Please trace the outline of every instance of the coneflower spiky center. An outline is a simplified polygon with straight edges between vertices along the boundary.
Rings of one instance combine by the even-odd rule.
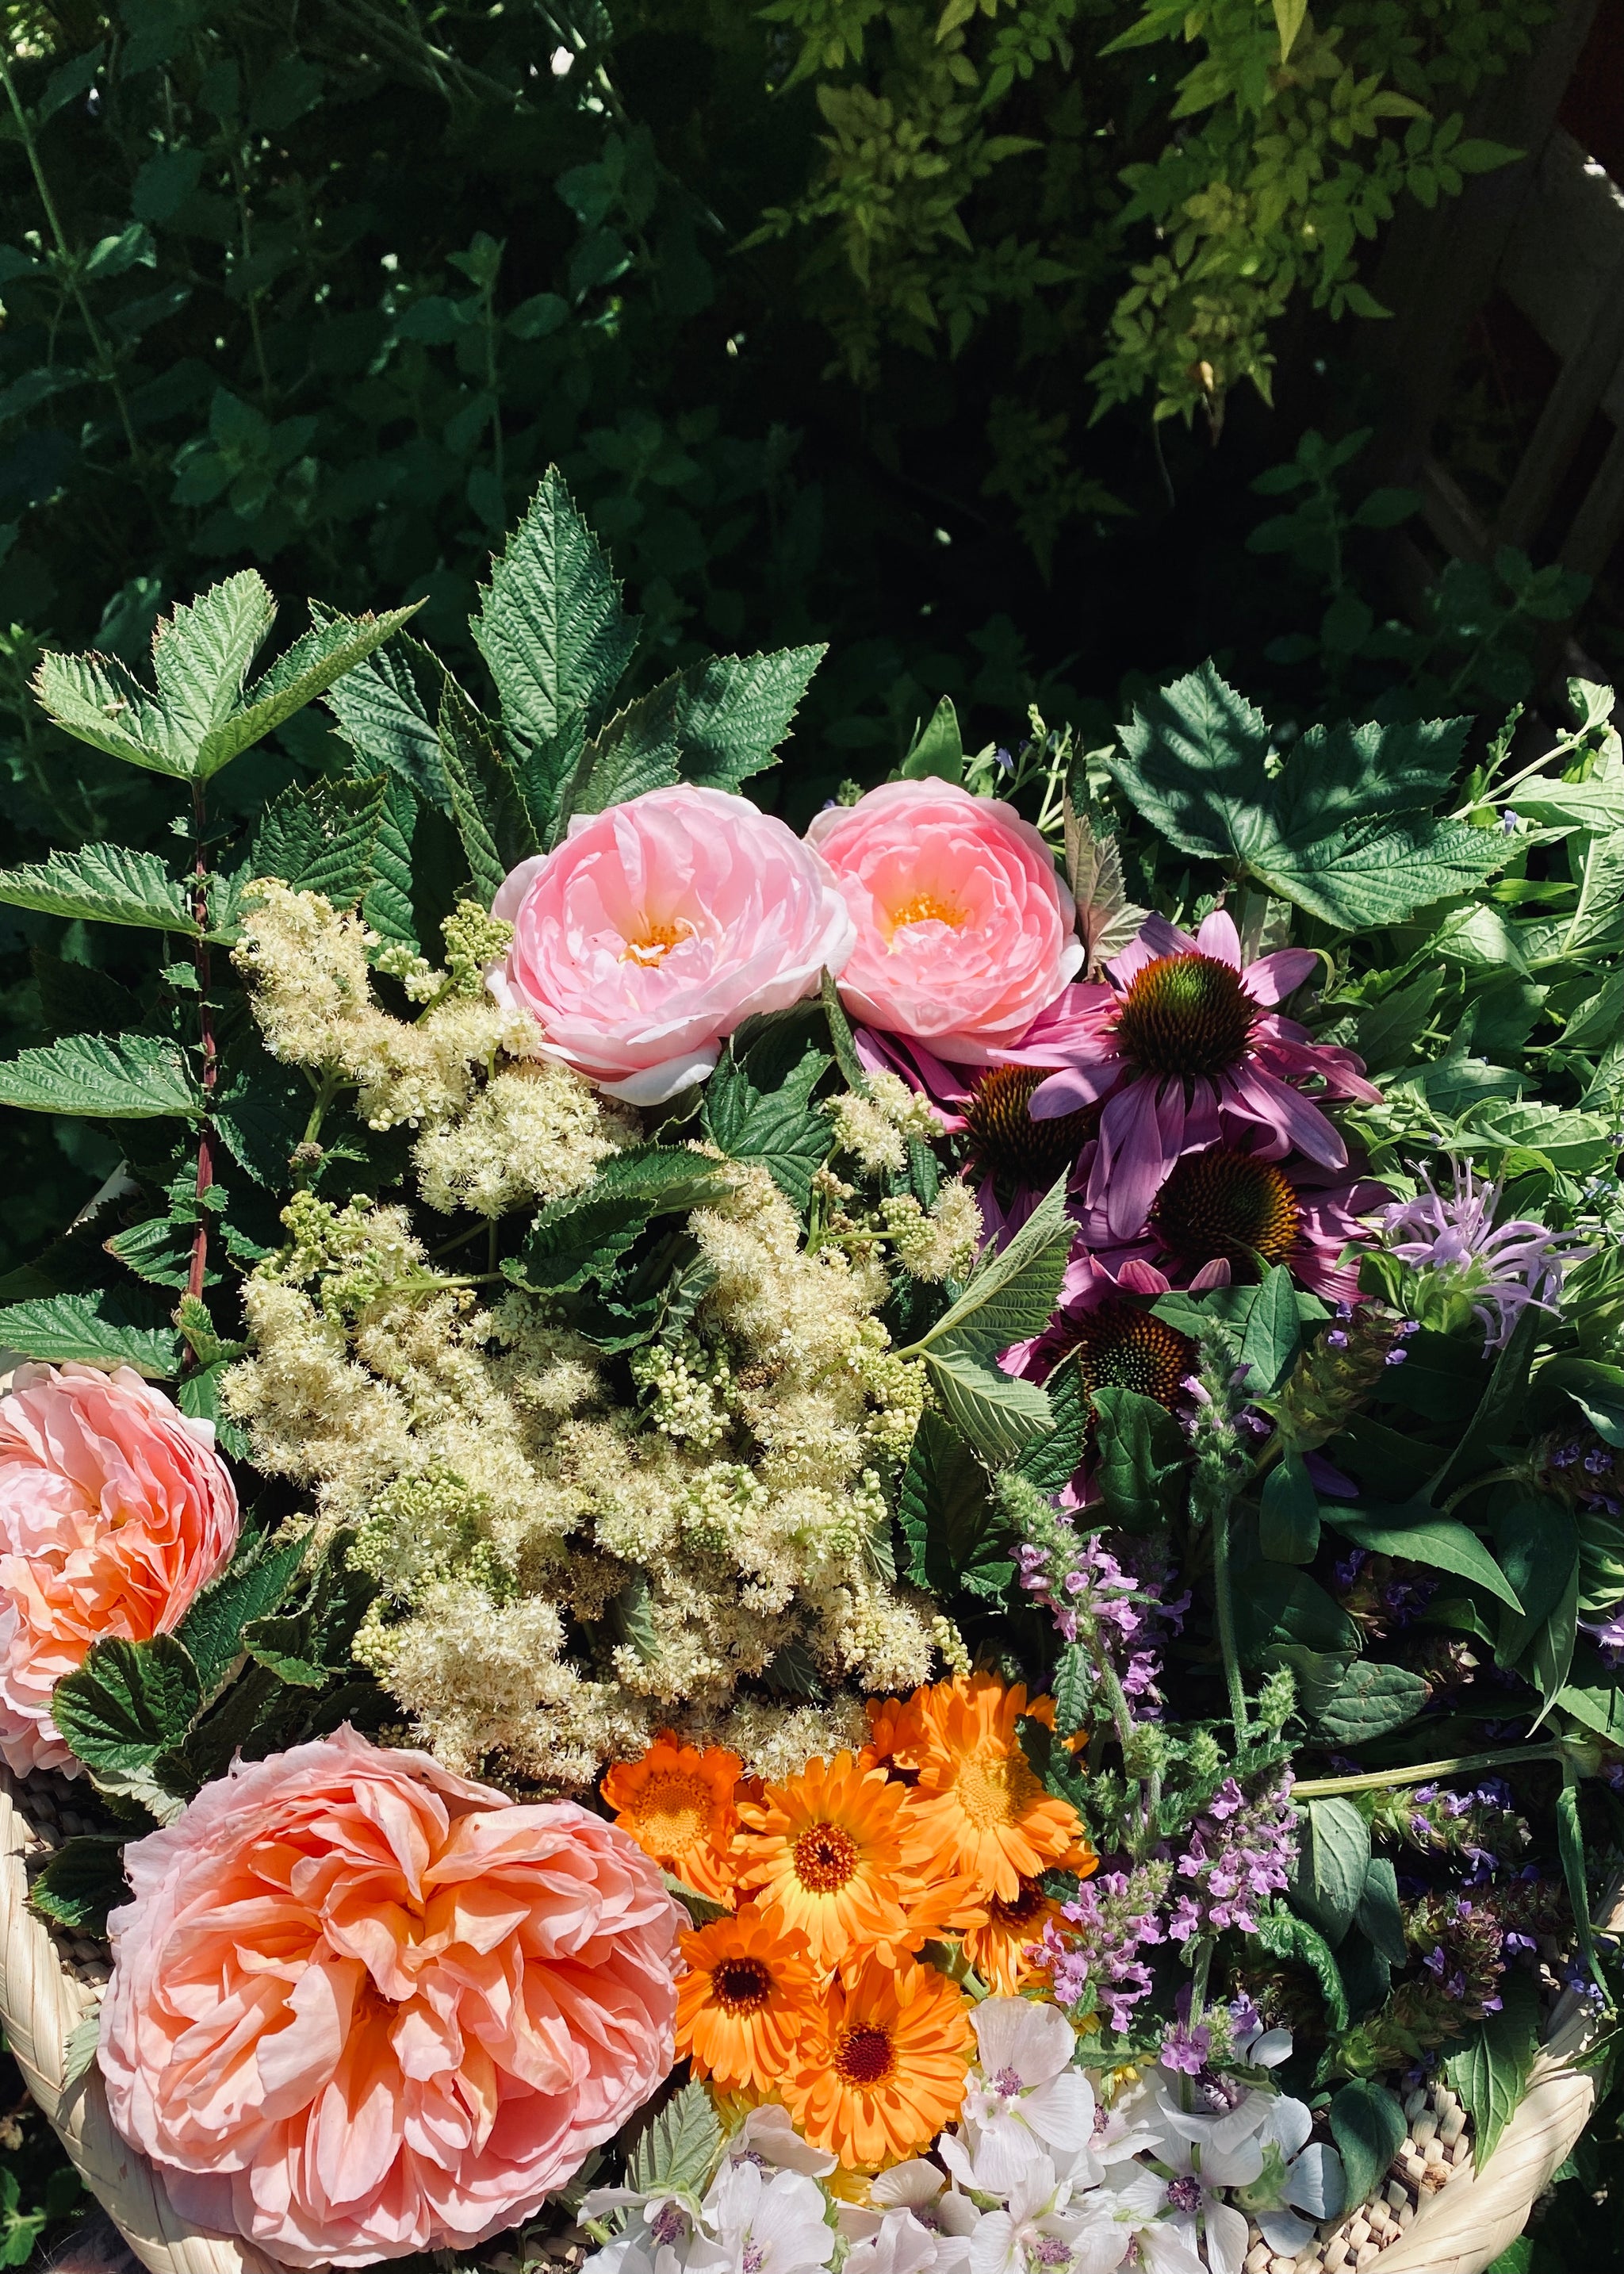
[[[1048,1074],[1043,1069],[1015,1066],[990,1067],[978,1078],[965,1112],[966,1141],[972,1165],[1005,1187],[1024,1184],[1048,1188],[1078,1156],[1084,1143],[1098,1133],[1099,1108],[1089,1105],[1052,1120],[1034,1120],[1029,1110],[1031,1096]]]
[[[1143,1071],[1160,1076],[1212,1077],[1239,1063],[1248,1049],[1259,1006],[1243,986],[1239,971],[1226,962],[1197,951],[1159,957],[1139,972],[1131,983],[1116,1021],[1116,1040],[1123,1055]]]
[[[1147,1311],[1119,1297],[1109,1298],[1077,1321],[1074,1358],[1089,1396],[1103,1387],[1124,1387],[1153,1398],[1171,1411],[1176,1405],[1183,1382],[1196,1364],[1197,1349],[1192,1340]]]
[[[1238,1266],[1260,1256],[1271,1266],[1287,1261],[1296,1246],[1301,1225],[1301,1210],[1293,1186],[1276,1166],[1236,1149],[1218,1147],[1181,1157],[1159,1192],[1150,1212],[1150,1226],[1162,1243],[1179,1258],[1199,1265],[1221,1258]]]

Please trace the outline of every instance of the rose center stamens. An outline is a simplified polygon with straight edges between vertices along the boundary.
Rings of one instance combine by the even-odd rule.
[[[620,960],[633,962],[645,968],[658,966],[671,949],[682,940],[694,936],[695,926],[686,918],[662,920],[645,917],[638,936],[625,942]]]
[[[927,890],[891,912],[889,919],[892,937],[906,927],[929,922],[939,922],[957,930],[966,921],[966,912],[954,902]]]
[[[1139,972],[1130,985],[1116,1021],[1116,1035],[1122,1054],[1141,1070],[1158,1076],[1214,1077],[1238,1063],[1247,1051],[1259,1006],[1244,988],[1240,975],[1231,965],[1198,952],[1160,957]]]

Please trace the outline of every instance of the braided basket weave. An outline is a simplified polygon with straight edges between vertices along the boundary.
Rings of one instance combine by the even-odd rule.
[[[240,2239],[194,2226],[177,2215],[161,2173],[121,2140],[111,2124],[99,2072],[93,2065],[72,2084],[66,2081],[68,2038],[97,2002],[99,1991],[76,1969],[73,1955],[27,1904],[28,1862],[42,1858],[47,1847],[25,1814],[27,1792],[0,1771],[0,2023],[29,2089],[89,2188],[152,2274],[284,2274],[286,2270]],[[1389,2221],[1373,2240],[1346,2240],[1350,2219],[1339,2220],[1331,2243],[1313,2246],[1297,2263],[1304,2270],[1326,2266],[1331,2251],[1350,2272],[1379,2261],[1380,2274],[1480,2274],[1521,2231],[1534,2202],[1575,2142],[1590,2114],[1595,2091],[1590,2076],[1572,2065],[1587,2039],[1589,2008],[1570,1997],[1559,2006],[1526,2094],[1505,2130],[1486,2173],[1478,2175],[1465,2153],[1443,2185],[1421,2190],[1418,2207],[1402,2230]]]

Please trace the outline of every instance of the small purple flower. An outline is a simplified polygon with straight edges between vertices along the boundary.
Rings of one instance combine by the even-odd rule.
[[[1470,1165],[1455,1163],[1453,1194],[1441,1194],[1423,1170],[1424,1193],[1385,1210],[1384,1232],[1390,1253],[1416,1269],[1440,1278],[1447,1291],[1464,1296],[1485,1329],[1487,1348],[1503,1348],[1522,1312],[1531,1306],[1553,1311],[1566,1267],[1592,1252],[1537,1222],[1515,1219],[1497,1226],[1493,1219],[1502,1188],[1497,1184],[1479,1184]],[[1388,1364],[1402,1353],[1389,1352]]]
[[[1211,2029],[1203,2023],[1192,2029],[1181,2020],[1164,2036],[1158,2057],[1162,2065],[1169,2070],[1193,2077],[1199,2074],[1206,2064],[1212,2051],[1213,2037]]]

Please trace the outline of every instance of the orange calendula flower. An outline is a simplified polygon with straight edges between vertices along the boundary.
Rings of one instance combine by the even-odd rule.
[[[859,1766],[865,1769],[891,1766],[898,1746],[905,1750],[919,1737],[919,1713],[914,1699],[890,1696],[866,1699],[865,1708],[870,1727],[870,1739],[858,1756]]]
[[[661,1866],[697,1890],[718,1900],[728,1900],[733,1889],[731,1848],[737,1824],[733,1794],[743,1766],[736,1754],[720,1748],[696,1749],[679,1743],[673,1732],[659,1731],[640,1760],[612,1766],[599,1788],[606,1802],[617,1811],[616,1821]]]
[[[963,1932],[963,1952],[975,1971],[996,1995],[1014,1996],[1038,1974],[1026,1954],[1030,1946],[1041,1942],[1046,1923],[1062,1920],[1061,1906],[1045,1894],[1038,1880],[1023,1877],[1014,1897],[995,1896],[987,1903],[983,1921]]]
[[[681,1951],[689,1970],[678,1984],[677,2057],[691,2056],[697,2074],[712,2077],[723,2089],[775,2093],[797,2054],[800,2040],[818,2019],[823,1977],[812,1962],[805,1936],[752,1907],[681,1937]]]
[[[849,1989],[836,1981],[828,1994],[819,2027],[803,2040],[800,2060],[784,2077],[781,2091],[801,2134],[813,2145],[834,2153],[847,2169],[872,2171],[920,2153],[960,2110],[973,2043],[968,2003],[962,1991],[936,1970],[907,1963],[896,1969],[878,1957],[868,1960]]]
[[[1025,1757],[1017,1735],[1019,1721],[1028,1714],[1053,1727],[1054,1700],[1043,1697],[1028,1703],[1024,1685],[1007,1686],[995,1676],[973,1673],[915,1692],[919,1733],[897,1751],[898,1765],[918,1770],[917,1782],[906,1795],[909,1829],[929,1848],[940,1871],[971,1875],[984,1892],[1013,1901],[1022,1881],[1056,1865],[1087,1871],[1096,1861],[1074,1807],[1048,1792]]]
[[[735,1844],[736,1878],[741,1889],[756,1889],[762,1906],[805,1935],[816,1963],[824,1968],[838,1963],[852,1946],[897,1941],[905,1935],[906,1920],[898,1886],[906,1871],[900,1819],[906,1790],[877,1770],[861,1770],[850,1752],[841,1752],[831,1764],[814,1758],[797,1777],[765,1787],[761,1802],[741,1803],[741,1834]]]

